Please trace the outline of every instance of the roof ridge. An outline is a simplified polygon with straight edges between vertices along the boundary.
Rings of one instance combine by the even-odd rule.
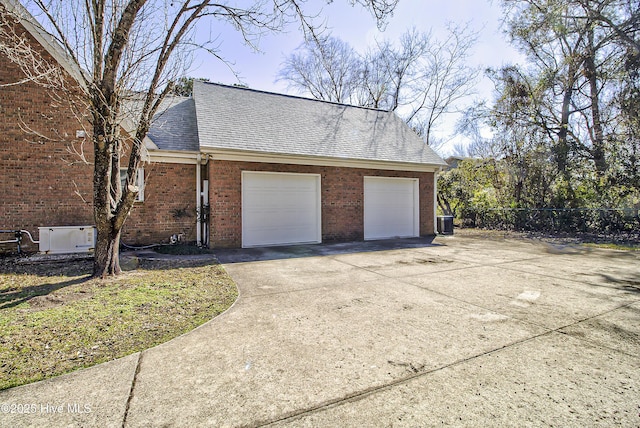
[[[338,106],[354,108],[374,111],[384,113],[393,113],[392,111],[378,108],[357,105],[319,99],[306,97],[298,95],[285,94],[277,92],[263,90],[242,86],[231,85],[213,82],[197,81],[200,84],[213,85],[225,88],[243,90],[258,93],[283,97],[307,101],[329,104]]]

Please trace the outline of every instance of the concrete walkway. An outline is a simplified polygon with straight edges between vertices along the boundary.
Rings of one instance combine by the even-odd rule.
[[[240,298],[230,310],[196,330],[160,346],[129,357],[39,383],[0,392],[0,426],[132,426],[310,426],[640,426],[640,253],[549,246],[533,242],[480,240],[455,236],[438,238],[433,242],[406,240],[377,247],[372,243],[265,250],[220,252],[219,257],[240,288]],[[5,411],[9,405],[29,405],[28,414],[12,414]]]

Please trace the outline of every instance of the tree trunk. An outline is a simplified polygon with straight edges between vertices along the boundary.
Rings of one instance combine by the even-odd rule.
[[[111,188],[112,154],[113,146],[107,137],[105,116],[101,111],[94,114],[93,136],[94,144],[93,199],[94,215],[97,231],[97,240],[94,258],[93,277],[104,277],[117,273],[111,270],[114,261],[113,254],[114,243],[113,242],[111,206]]]
[[[449,201],[444,197],[440,195],[437,196],[437,201],[439,206],[443,212],[444,215],[453,215],[453,212],[450,205]]]
[[[104,278],[122,273],[119,264],[119,250],[121,230],[137,196],[138,190],[132,183],[135,179],[135,173],[129,174],[134,178],[128,177],[124,193],[121,189],[119,171],[120,163],[118,154],[120,150],[119,130],[117,122],[113,117],[109,122],[107,113],[108,107],[102,104],[103,109],[94,116],[94,175],[93,179],[94,191],[94,218],[97,230],[97,240],[94,258],[93,276]],[[137,164],[133,163],[132,171],[136,170]]]
[[[572,206],[575,199],[575,193],[572,184],[572,178],[568,164],[570,151],[569,138],[569,121],[571,113],[570,108],[573,95],[576,75],[576,67],[571,63],[568,70],[568,77],[566,86],[563,97],[560,123],[558,132],[557,133],[558,139],[557,143],[553,149],[558,170],[566,182],[569,206]]]
[[[595,60],[595,54],[593,28],[590,28],[588,35],[588,51],[584,62],[585,68],[585,74],[589,80],[592,123],[592,129],[590,135],[592,142],[592,147],[591,154],[595,164],[598,175],[601,176],[605,174],[608,168],[607,162],[605,156],[604,135],[600,110],[599,105],[600,100],[598,86],[598,78]]]
[[[112,210],[109,194],[111,190],[109,189],[100,191],[94,188],[94,218],[96,223],[97,233],[97,240],[94,258],[93,276],[103,278],[110,276],[117,275],[121,273],[119,262],[119,250],[121,231],[125,221],[128,216],[138,192],[138,189],[128,184],[128,188],[125,196],[119,199],[116,208]],[[98,168],[97,162],[95,167]]]
[[[568,138],[568,132],[570,113],[570,107],[573,94],[573,88],[574,82],[573,78],[574,72],[570,67],[569,72],[569,82],[563,96],[561,115],[558,132],[557,133],[558,138],[557,143],[554,149],[555,158],[558,171],[564,175],[566,174],[568,166],[569,147]]]
[[[102,234],[98,230],[98,236],[103,239],[98,239],[95,251],[93,275],[95,277],[105,278],[112,275],[117,275],[121,273],[119,259],[120,231],[106,230]]]

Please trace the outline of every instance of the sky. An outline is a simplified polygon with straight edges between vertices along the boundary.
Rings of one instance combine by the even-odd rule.
[[[482,68],[495,67],[522,61],[521,57],[515,49],[509,45],[500,27],[501,12],[498,0],[400,0],[384,31],[380,32],[373,17],[359,5],[351,6],[347,0],[335,0],[329,4],[324,0],[309,0],[305,5],[312,14],[318,13],[317,22],[324,22],[330,34],[347,42],[361,53],[377,39],[397,40],[402,33],[413,27],[420,31],[432,31],[434,38],[444,34],[447,22],[463,24],[468,22],[472,29],[479,33],[479,39],[469,63]],[[282,93],[299,94],[287,88],[286,82],[276,80],[278,72],[287,56],[293,52],[303,41],[303,35],[293,24],[284,33],[265,35],[258,42],[259,53],[245,45],[237,31],[230,27],[207,29],[213,36],[218,35],[219,53],[228,60],[239,77],[234,76],[229,67],[209,54],[201,53],[194,59],[189,76],[207,78],[212,81],[227,84],[242,83],[254,89]],[[453,132],[457,116],[451,114],[439,129],[436,137],[449,141],[440,151],[442,155],[452,154],[454,144],[465,142]],[[486,77],[477,85],[475,98],[492,99],[492,86]],[[473,98],[465,101],[471,103]]]

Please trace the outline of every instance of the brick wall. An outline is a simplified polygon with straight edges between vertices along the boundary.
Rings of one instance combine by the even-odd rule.
[[[186,241],[191,242],[196,241],[196,178],[195,165],[159,163],[143,165],[145,177],[144,202],[136,202],[130,216],[125,223],[122,235],[122,242],[131,245],[145,245],[153,243],[168,243],[172,234],[183,234]]]
[[[433,173],[427,173],[350,168],[309,166],[222,161],[209,161],[211,221],[211,232],[210,241],[212,247],[240,247],[242,242],[241,193],[241,171],[256,171],[312,173],[321,175],[322,207],[322,242],[363,240],[363,198],[364,176],[406,177],[419,179],[420,235],[432,235],[434,230],[433,207]]]
[[[80,157],[71,152],[84,150],[90,163],[92,156],[92,147],[89,139],[75,138],[76,130],[82,129],[82,122],[72,110],[65,95],[52,92],[41,85],[31,82],[8,86],[2,86],[23,80],[25,76],[17,65],[4,57],[0,57],[0,139],[0,229],[27,229],[37,238],[38,226],[56,226],[92,224],[92,183],[91,176],[92,166],[82,161]],[[15,29],[29,37],[44,59],[56,63],[19,25]],[[3,234],[0,239],[8,237]]]

